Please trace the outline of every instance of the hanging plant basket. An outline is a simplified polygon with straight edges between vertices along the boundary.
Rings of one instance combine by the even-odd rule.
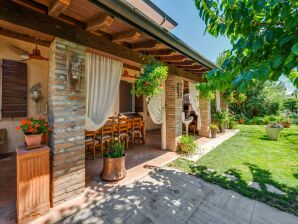
[[[147,98],[148,103],[152,97],[159,94],[163,87],[161,82],[165,81],[168,75],[168,68],[166,65],[159,61],[151,61],[144,65],[143,66],[143,71],[137,79],[135,84],[135,88],[132,91],[132,93],[139,97],[139,96],[143,95]]]

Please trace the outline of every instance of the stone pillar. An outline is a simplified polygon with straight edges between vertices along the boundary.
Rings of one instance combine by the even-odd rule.
[[[166,136],[167,148],[172,151],[176,151],[177,149],[177,140],[182,134],[182,97],[183,93],[182,82],[182,78],[177,76],[171,75],[170,74],[165,82],[165,89],[166,93],[165,97],[166,117],[166,131],[167,129]]]
[[[199,135],[205,137],[209,137],[210,135],[210,127],[209,127],[211,123],[211,105],[210,100],[206,100],[206,99],[200,97],[199,101],[200,105],[200,109],[201,123],[201,129],[199,133]]]
[[[59,204],[83,193],[85,186],[85,149],[84,142],[85,136],[84,132],[85,116],[85,49],[84,47],[68,41],[56,38],[51,45],[49,83],[49,93],[48,97],[49,111],[49,123],[53,130],[50,138],[51,156],[51,205],[55,206]],[[69,67],[81,74],[78,82],[74,81],[70,82],[71,73]],[[74,65],[80,65],[78,70]]]

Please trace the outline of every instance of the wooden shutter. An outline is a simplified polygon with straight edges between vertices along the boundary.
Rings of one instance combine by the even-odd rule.
[[[143,109],[143,95],[139,97],[135,96],[135,112],[144,112]]]
[[[27,64],[25,63],[8,60],[2,60],[2,118],[26,117],[27,117]]]
[[[132,88],[132,84],[122,80],[120,81],[119,96],[119,101],[120,101],[119,105],[119,109],[120,113],[131,112],[132,112],[132,97],[131,92]]]

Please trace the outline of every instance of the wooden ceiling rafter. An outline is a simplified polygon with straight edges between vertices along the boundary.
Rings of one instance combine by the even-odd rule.
[[[141,36],[142,35],[139,31],[133,30],[132,30],[118,34],[114,35],[112,38],[112,42],[118,42],[129,41],[133,41],[138,40]]]
[[[21,33],[20,33],[3,28],[0,27],[0,35],[2,35],[7,36],[12,38],[21,40],[35,44],[48,47],[50,46],[51,42],[46,40],[41,40],[43,39],[38,38],[28,35]]]
[[[52,0],[49,5],[48,8],[48,15],[55,17],[58,17],[66,8],[70,6],[71,2],[71,0]]]
[[[182,66],[188,67],[191,66],[195,66],[196,64],[196,62],[188,60],[185,60],[181,62],[174,62],[175,65],[179,67]]]
[[[174,63],[179,62],[183,62],[188,59],[184,56],[182,55],[174,55],[172,56],[160,56],[160,58],[158,58],[162,61],[167,62],[172,62]]]
[[[114,20],[115,19],[111,16],[107,14],[103,14],[105,15],[100,15],[94,18],[87,22],[86,29],[87,31],[92,32],[111,26]]]
[[[170,49],[158,49],[160,50],[155,50],[147,51],[147,54],[149,54],[155,57],[168,56],[172,56],[176,54],[177,53]]]
[[[158,48],[162,46],[162,44],[154,40],[150,40],[150,41],[141,42],[137,43],[131,45],[131,49],[135,51],[149,50],[151,49],[153,50]]]

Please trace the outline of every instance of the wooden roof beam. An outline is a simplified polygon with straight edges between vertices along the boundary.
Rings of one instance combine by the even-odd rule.
[[[186,61],[180,62],[176,62],[174,63],[175,65],[180,67],[180,66],[184,67],[183,66],[187,67],[196,65],[196,62],[187,60]]]
[[[132,44],[131,49],[137,51],[146,50],[160,48],[158,47],[162,46],[162,44],[156,41],[153,40],[151,41],[142,42],[138,43]]]
[[[175,55],[171,56],[161,56],[160,59],[161,61],[168,62],[174,62],[172,63],[177,62],[181,62],[181,63],[185,61],[186,59],[186,57],[182,55]]]
[[[57,17],[70,5],[71,1],[72,0],[52,0],[50,4],[49,3],[48,11],[48,15],[55,17]]]
[[[113,23],[114,19],[112,16],[108,15],[102,15],[100,16],[95,18],[89,21],[87,24],[86,30],[91,32],[92,31],[96,31],[100,29],[100,28],[112,26],[110,25]]]
[[[137,40],[141,37],[141,33],[137,31],[126,31],[128,32],[121,33],[116,35],[112,37],[112,41],[115,42],[119,42],[133,40]]]
[[[159,49],[161,50],[156,50],[148,51],[148,54],[156,57],[165,56],[171,56],[176,54],[173,50],[169,49]]]

